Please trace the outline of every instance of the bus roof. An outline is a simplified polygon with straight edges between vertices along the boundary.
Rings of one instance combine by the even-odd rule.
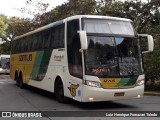
[[[68,17],[62,20],[54,22],[39,28],[32,31],[16,37],[15,36],[14,40],[19,39],[32,34],[37,33],[44,30],[51,28],[51,27],[59,25],[67,21],[69,21],[75,19],[88,18],[103,19],[117,20],[124,21],[133,22],[129,19],[116,17],[107,16],[93,15],[77,15],[69,17]]]
[[[55,26],[59,25],[63,23],[63,20],[59,20],[61,21],[54,22],[39,28],[24,34],[16,37],[15,36],[14,40],[19,39],[32,34],[37,33],[46,29],[48,29],[54,26]]]
[[[65,19],[63,20],[68,21],[74,19],[86,18],[90,18],[101,19],[106,19],[115,20],[126,21],[133,22],[129,19],[123,18],[108,16],[94,15],[74,15],[76,16],[72,16]]]

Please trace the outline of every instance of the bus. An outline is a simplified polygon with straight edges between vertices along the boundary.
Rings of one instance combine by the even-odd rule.
[[[65,102],[69,98],[81,102],[86,102],[109,101],[124,99],[139,98],[143,97],[144,89],[144,82],[145,76],[142,61],[142,54],[153,51],[153,36],[146,34],[138,34],[135,30],[132,24],[132,21],[128,19],[108,16],[88,15],[75,15],[47,25],[17,37],[12,41],[11,50],[11,70],[10,75],[12,80],[15,80],[17,85],[22,88],[26,85],[33,86],[53,93],[59,102]],[[141,51],[139,36],[146,38],[147,46],[147,51]]]
[[[6,54],[1,54],[0,57],[0,74],[10,74],[10,55]]]

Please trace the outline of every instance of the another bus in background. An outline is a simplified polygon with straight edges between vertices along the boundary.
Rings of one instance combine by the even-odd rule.
[[[10,55],[3,54],[1,55],[0,56],[0,74],[10,74]]]

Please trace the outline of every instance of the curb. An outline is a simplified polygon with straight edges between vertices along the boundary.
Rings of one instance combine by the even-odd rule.
[[[158,92],[150,91],[152,92],[148,91],[143,93],[145,94],[143,95],[147,95],[156,96],[160,96],[160,92]]]

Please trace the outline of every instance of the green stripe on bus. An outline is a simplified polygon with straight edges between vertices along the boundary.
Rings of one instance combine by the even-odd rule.
[[[35,57],[35,62],[32,70],[31,77],[32,80],[41,81],[43,80],[46,74],[48,67],[48,66],[50,59],[52,51],[52,50],[48,51],[43,51],[37,52],[36,59]]]
[[[31,79],[34,80],[38,80],[40,76],[38,76],[38,71],[39,73],[40,66],[44,52],[45,51],[39,51],[41,52],[37,52],[34,65],[33,66],[32,72],[31,75]]]
[[[130,86],[135,84],[137,80],[137,77],[134,77],[130,78],[121,78],[120,82],[115,86],[119,87],[126,86]]]
[[[138,78],[139,77],[131,77],[128,82],[127,85],[134,85],[136,82]]]
[[[129,78],[121,78],[120,82],[116,85],[118,87],[127,85],[126,84],[127,82],[128,84]]]

